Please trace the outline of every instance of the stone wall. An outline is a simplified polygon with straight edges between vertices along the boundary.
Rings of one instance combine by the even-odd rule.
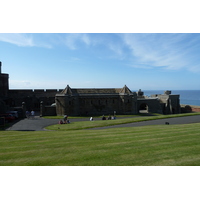
[[[0,113],[2,113],[2,114],[6,112],[6,106],[3,100],[0,99]]]
[[[177,114],[181,112],[180,109],[180,95],[173,95],[172,96],[171,91],[166,91],[165,94],[159,94],[151,95],[151,97],[155,97],[158,98],[161,104],[164,104],[163,110],[163,114]]]
[[[43,108],[42,113],[40,113],[40,116],[56,116],[56,107],[50,106],[44,106],[44,110]]]
[[[136,107],[137,103],[137,99],[136,96],[132,95],[106,94],[107,95],[102,94],[84,95],[61,95],[57,94],[56,97],[56,109],[57,115],[79,115],[83,116],[88,115],[106,115],[113,114],[115,110],[116,114],[136,114],[137,110]]]
[[[4,73],[2,73],[1,66],[2,68],[2,63],[0,60],[0,98],[3,98],[7,96],[7,93],[9,89],[9,83],[8,78],[9,80],[9,75]]]
[[[147,98],[149,99],[144,98],[140,98],[136,101],[138,101],[138,106],[137,108],[139,113],[139,110],[141,110],[145,108],[148,111],[146,112],[153,113],[158,113],[163,114],[163,110],[159,101],[159,99],[155,98]]]
[[[9,88],[9,84],[8,79],[9,78],[8,74],[0,74],[0,97],[4,97],[7,96]]]
[[[36,89],[34,90],[9,90],[6,102],[7,104],[8,105],[12,107],[20,106],[22,102],[25,102],[26,104],[27,110],[31,110],[33,109],[37,111],[41,110],[40,109],[40,102],[43,101],[45,105],[49,106],[55,102],[55,95],[61,91],[63,90],[53,90],[49,89],[49,90]]]

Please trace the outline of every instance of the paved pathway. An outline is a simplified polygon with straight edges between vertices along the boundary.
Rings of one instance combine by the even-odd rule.
[[[35,118],[33,119],[28,119],[26,118],[15,123],[10,127],[6,130],[26,131],[44,131],[45,129],[45,127],[55,124],[57,124],[59,120],[57,119],[50,119],[40,118],[39,116],[35,116]],[[194,116],[183,117],[164,119],[147,121],[143,122],[138,122],[134,123],[126,124],[112,126],[97,128],[94,129],[106,129],[110,128],[127,127],[145,126],[148,125],[162,125],[166,123],[164,122],[169,122],[169,125],[176,124],[182,124],[195,123],[199,123],[200,121],[200,115],[198,115]],[[80,121],[86,121],[90,120],[86,118],[82,118],[80,119],[70,119],[71,122]]]
[[[12,126],[5,130],[9,130],[24,131],[40,131],[44,130],[44,128],[50,125],[58,123],[58,119],[50,119],[40,118],[39,116],[35,116],[34,119],[27,119],[27,118],[20,120],[12,125]]]
[[[17,121],[14,123],[8,128],[6,130],[26,131],[42,131],[46,130],[45,127],[56,124],[58,124],[59,120],[60,119],[48,119],[42,118],[38,116],[34,116],[36,117],[28,119],[27,118]],[[78,119],[78,118],[76,119],[70,119],[69,118],[70,122],[83,121],[89,121],[89,118],[82,118]]]
[[[169,125],[178,124],[185,124],[196,123],[200,123],[200,115],[198,115],[194,116],[180,117],[174,118],[162,119],[146,121],[142,122],[138,122],[126,124],[117,125],[113,126],[102,127],[98,128],[93,128],[97,130],[98,129],[106,129],[111,128],[128,127],[136,127],[140,126],[155,125],[165,125],[166,121],[167,123],[168,121]]]

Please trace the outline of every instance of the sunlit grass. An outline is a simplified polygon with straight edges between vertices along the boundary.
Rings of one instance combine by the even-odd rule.
[[[200,113],[188,113],[186,114],[181,114],[165,115],[147,116],[140,116],[128,117],[121,119],[117,118],[116,120],[107,120],[83,121],[79,121],[68,124],[57,124],[46,127],[46,129],[51,130],[61,131],[65,130],[66,131],[73,130],[77,130],[93,128],[109,126],[122,124],[126,124],[136,122],[146,121],[160,119],[164,119],[178,117],[190,116],[195,115],[199,115]]]
[[[86,119],[89,119],[91,116],[67,116],[71,119],[84,119],[82,118]],[[58,116],[60,115],[56,116],[43,116],[43,118],[50,119],[63,119],[64,116]],[[117,115],[117,117],[121,117],[119,118],[124,117],[130,117],[141,116],[139,115]],[[103,117],[101,116],[92,116],[94,117],[97,119],[101,119]],[[107,117],[106,114],[105,116]],[[142,114],[141,115],[142,117]]]
[[[82,130],[60,131],[31,131],[27,132],[23,131],[0,131],[0,165],[9,166],[13,165],[24,166],[82,166],[150,166],[189,165],[200,165],[200,123],[195,124],[175,125],[166,126],[165,125],[125,128],[94,130]]]

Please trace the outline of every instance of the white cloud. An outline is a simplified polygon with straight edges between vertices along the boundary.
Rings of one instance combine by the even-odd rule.
[[[33,42],[33,40],[31,36],[27,36],[26,34],[12,33],[1,33],[0,36],[0,41],[6,42],[20,46],[35,46]]]
[[[115,36],[118,34],[90,34],[82,33],[84,34],[78,33],[80,34],[67,34],[66,37],[65,43],[68,47],[69,49],[74,50],[79,49],[83,46],[80,45],[84,44],[87,47],[95,48],[94,49],[95,52],[98,48],[103,54],[108,50],[114,53],[114,57],[118,59],[124,59],[125,55],[124,50],[123,51],[124,44],[123,44],[118,36]],[[106,57],[112,57],[113,59],[113,54],[106,54]]]
[[[90,35],[85,34],[77,33],[73,34],[67,34],[65,38],[65,44],[69,49],[74,50],[78,49],[79,42],[83,43],[88,46],[91,45],[91,40],[89,36]]]
[[[75,42],[77,37],[75,34],[70,34],[66,36],[65,42],[66,46],[72,50],[75,50],[76,48]]]
[[[123,59],[124,57],[124,53],[122,48],[120,44],[112,43],[111,42],[107,44],[110,50],[111,50],[119,57],[117,58]]]
[[[185,69],[194,71],[194,69],[200,71],[199,65],[193,66],[193,62],[199,58],[192,56],[194,49],[194,44],[198,49],[200,45],[195,45],[199,39],[187,34],[124,34],[122,38],[124,42],[131,51],[134,59],[134,63],[139,66],[142,65],[152,67],[161,67],[167,69],[174,70]]]
[[[46,44],[43,39],[43,41],[37,41],[36,37],[32,37],[35,36],[31,34],[17,33],[0,33],[0,41],[10,43],[18,46],[27,47],[35,47],[33,46],[48,48],[52,48],[52,46],[47,42]]]
[[[91,41],[88,35],[87,34],[83,34],[81,35],[81,39],[86,45],[90,45],[91,43]]]

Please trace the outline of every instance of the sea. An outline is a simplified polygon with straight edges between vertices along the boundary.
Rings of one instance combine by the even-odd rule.
[[[199,106],[200,106],[200,90],[171,90],[171,94],[176,94],[180,95],[180,104],[190,105]],[[145,90],[143,91],[145,96],[149,96],[153,94],[164,94],[165,91],[163,90]]]

